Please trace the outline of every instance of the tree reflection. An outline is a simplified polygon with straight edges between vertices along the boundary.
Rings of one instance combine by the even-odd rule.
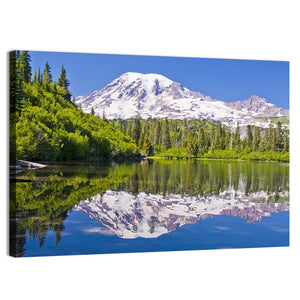
[[[177,195],[201,196],[218,195],[222,192],[228,190],[243,191],[246,195],[262,191],[270,195],[268,201],[275,202],[288,201],[279,196],[281,192],[289,191],[289,166],[280,164],[215,161],[179,161],[161,160],[138,164],[131,164],[113,165],[101,170],[94,167],[90,167],[72,172],[70,165],[65,169],[52,169],[50,173],[41,178],[35,173],[26,174],[16,178],[29,179],[24,182],[11,182],[10,223],[10,254],[14,256],[24,256],[26,245],[26,236],[31,239],[37,239],[41,248],[50,229],[54,233],[57,247],[61,239],[61,235],[64,230],[64,222],[72,210],[73,206],[96,195],[103,195],[107,190],[126,191],[133,195],[137,195],[142,192],[147,194],[162,195],[172,194]],[[151,218],[153,226],[157,223],[157,219]]]

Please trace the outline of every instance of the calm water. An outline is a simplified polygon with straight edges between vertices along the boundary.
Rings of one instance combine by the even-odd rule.
[[[161,160],[135,164],[105,165],[76,163],[70,164],[50,165],[43,169],[19,173],[14,176],[18,181],[11,183],[11,231],[11,254],[15,256],[32,256],[111,253],[212,249],[285,246],[289,245],[289,164],[216,161],[173,161]]]

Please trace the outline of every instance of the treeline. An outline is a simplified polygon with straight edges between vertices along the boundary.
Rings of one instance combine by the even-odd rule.
[[[30,56],[28,51],[12,51],[10,55],[10,154],[11,160],[17,159],[34,160],[67,160],[91,158],[103,160],[112,159],[135,159],[138,155],[138,148],[130,137],[126,136],[109,125],[106,121],[91,114],[85,114],[75,106],[71,93],[68,88],[69,84],[65,69],[62,65],[59,78],[54,82],[51,72],[51,68],[46,61],[43,72],[39,71],[32,74],[30,63]]]
[[[240,127],[238,123],[234,130],[231,130],[224,125],[204,120],[170,120],[166,119],[151,119],[111,120],[110,122],[116,129],[129,136],[133,139],[138,147],[147,155],[174,158],[192,157],[197,158],[222,158],[262,160],[274,160],[289,161],[289,132],[285,129],[280,121],[276,124],[271,124],[265,129],[247,124],[246,131],[242,136]]]
[[[10,148],[11,160],[15,158],[33,160],[66,160],[92,158],[104,160],[113,158],[121,160],[138,158],[140,152],[148,156],[156,156],[172,158],[218,158],[289,161],[289,133],[278,120],[276,125],[272,124],[266,129],[248,125],[246,134],[242,136],[238,123],[234,131],[221,124],[203,120],[179,120],[155,119],[107,120],[104,113],[102,118],[94,116],[93,111],[89,114],[83,113],[81,109],[76,107],[70,91],[65,69],[62,64],[59,78],[54,82],[50,65],[46,62],[43,71],[39,70],[32,72],[30,63],[31,59],[28,51],[11,51],[10,56]]]

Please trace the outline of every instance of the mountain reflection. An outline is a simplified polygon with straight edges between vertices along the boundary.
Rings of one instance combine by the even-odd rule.
[[[185,224],[194,223],[212,216],[224,214],[240,217],[245,219],[250,223],[261,220],[265,216],[270,216],[273,212],[287,211],[289,208],[288,197],[288,193],[284,192],[268,194],[263,191],[247,194],[245,192],[229,189],[217,195],[214,194],[202,196],[199,195],[195,196],[172,194],[161,195],[147,194],[142,192],[135,195],[122,191],[115,191],[109,190],[103,195],[98,194],[90,199],[82,202],[72,209],[83,212],[92,218],[104,225],[120,237],[129,239],[138,237],[149,238],[155,238],[161,235],[172,231]]]
[[[63,237],[62,232],[66,230],[64,224],[66,220],[74,210],[83,212],[105,226],[112,233],[120,237],[130,239],[139,237],[154,238],[171,231],[185,224],[192,223],[217,215],[225,214],[239,217],[245,219],[250,223],[259,220],[276,212],[289,210],[289,166],[285,164],[252,163],[217,161],[162,161],[139,164],[115,164],[108,166],[86,166],[58,165],[15,175],[17,180],[10,182],[10,253],[15,256],[23,256],[26,252],[27,240],[36,241],[40,248],[45,247],[46,237],[51,230],[54,234],[56,247],[60,247],[60,242]]]

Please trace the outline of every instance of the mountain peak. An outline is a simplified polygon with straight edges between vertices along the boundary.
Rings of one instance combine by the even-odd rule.
[[[257,95],[251,95],[249,99],[243,101],[247,101],[247,100],[251,102],[262,103],[267,103],[267,100],[264,98],[260,97]]]
[[[124,83],[127,84],[137,83],[140,82],[145,90],[150,91],[151,91],[152,87],[156,85],[160,85],[163,89],[169,86],[173,83],[173,81],[164,76],[159,74],[151,73],[146,74],[133,72],[127,72],[120,76],[118,79],[124,80]]]
[[[162,75],[153,73],[145,74],[134,72],[128,72],[123,74],[104,87],[87,95],[78,97],[75,100],[77,105],[81,105],[84,112],[89,112],[93,109],[96,115],[102,115],[104,109],[107,119],[126,119],[133,118],[138,116],[144,119],[150,118],[190,119],[194,118],[199,119],[207,119],[218,122],[221,122],[226,125],[233,124],[238,120],[240,124],[246,123],[257,124],[256,116],[288,116],[288,111],[277,107],[273,104],[267,102],[264,98],[254,95],[247,100],[228,103],[211,99],[209,96],[204,96],[202,93],[190,90]]]
[[[238,110],[242,110],[250,112],[253,112],[257,114],[260,114],[271,117],[282,116],[289,116],[289,111],[282,108],[277,108],[274,104],[270,103],[268,103],[266,99],[258,96],[256,95],[252,95],[251,97],[245,100],[232,102],[226,104],[227,106]]]

